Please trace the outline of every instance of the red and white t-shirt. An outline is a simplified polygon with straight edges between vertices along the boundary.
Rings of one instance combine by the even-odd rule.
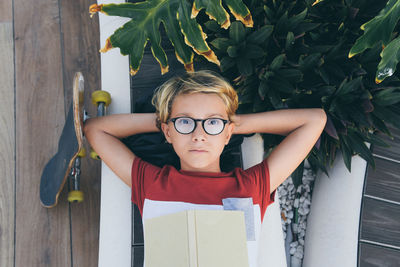
[[[138,207],[142,216],[143,222],[147,219],[191,209],[222,210],[227,207],[226,203],[235,202],[242,199],[245,200],[252,198],[251,216],[248,216],[248,212],[245,212],[245,217],[251,217],[251,219],[246,221],[246,230],[251,229],[253,238],[248,238],[247,242],[249,261],[249,266],[256,266],[256,262],[258,250],[258,241],[261,229],[261,225],[266,209],[274,200],[275,190],[271,195],[270,188],[270,180],[268,168],[265,160],[262,162],[246,170],[240,168],[236,168],[230,172],[210,173],[212,172],[194,172],[181,170],[177,170],[172,166],[168,165],[160,168],[144,161],[136,157],[132,166],[132,200]],[[247,225],[249,221],[253,225]]]

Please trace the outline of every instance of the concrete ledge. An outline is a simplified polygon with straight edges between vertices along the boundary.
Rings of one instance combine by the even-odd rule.
[[[335,267],[339,266],[344,267],[352,267],[357,266],[358,237],[362,194],[367,163],[363,159],[358,156],[353,157],[352,162],[352,173],[348,172],[344,164],[341,154],[336,159],[333,166],[329,171],[329,177],[322,173],[318,175],[315,182],[305,241],[305,253],[303,263],[303,267]]]

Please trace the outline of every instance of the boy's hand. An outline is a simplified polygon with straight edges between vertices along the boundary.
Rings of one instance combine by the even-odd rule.
[[[146,114],[118,114],[88,119],[84,125],[84,132],[87,139],[92,147],[100,157],[113,171],[117,175],[129,186],[131,186],[131,171],[132,163],[135,157],[131,150],[124,145],[120,140],[121,138],[140,133],[159,131],[156,125],[156,117],[154,113],[150,113]]]
[[[277,188],[297,167],[306,157],[318,139],[325,126],[326,120],[326,115],[323,109],[287,109],[268,112],[249,114],[243,114],[232,117],[232,120],[235,124],[234,134],[266,133],[283,135],[287,135],[285,139],[273,150],[266,160],[269,167],[270,177],[271,183],[270,188],[271,192]]]

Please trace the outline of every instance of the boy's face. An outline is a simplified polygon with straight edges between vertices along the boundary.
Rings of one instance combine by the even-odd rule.
[[[173,122],[169,121],[168,123],[162,123],[161,127],[168,142],[172,144],[175,151],[180,159],[182,170],[191,171],[216,172],[220,172],[220,168],[219,159],[224,147],[228,143],[234,128],[234,123],[227,123],[223,131],[217,135],[209,135],[204,130],[201,122],[196,122],[197,126],[193,132],[188,134],[180,134],[175,128]],[[196,119],[219,118],[228,120],[228,115],[225,109],[224,103],[218,95],[213,94],[193,93],[195,94],[183,95],[176,97],[173,103],[170,118],[185,117]]]

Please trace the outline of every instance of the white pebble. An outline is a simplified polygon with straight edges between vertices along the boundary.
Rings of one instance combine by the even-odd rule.
[[[299,199],[297,199],[299,198],[295,199],[293,206],[296,208],[300,207],[299,206]]]

